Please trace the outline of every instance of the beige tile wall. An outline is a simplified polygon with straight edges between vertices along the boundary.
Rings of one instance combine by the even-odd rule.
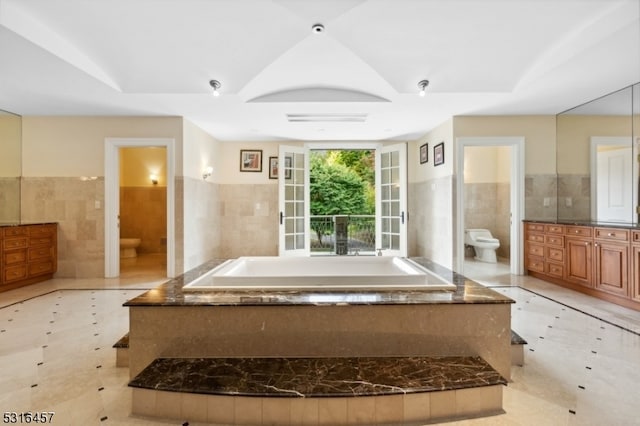
[[[167,247],[166,243],[167,231],[167,208],[166,187],[120,187],[120,237],[125,238],[141,238],[141,243],[138,249],[138,253],[166,253]]]
[[[557,181],[557,177],[554,173],[547,175],[527,175],[525,178],[525,218],[532,220],[556,220],[557,216],[557,195],[558,190]],[[549,205],[545,207],[545,198]]]
[[[497,251],[497,255],[505,258],[509,258],[510,252],[510,187],[509,183],[468,183],[464,185],[465,229],[475,228],[488,229],[494,237],[500,239],[500,246]]]
[[[221,245],[221,239],[225,232],[221,221],[222,211],[222,202],[220,198],[220,185],[200,179],[185,177],[183,181],[184,190],[183,199],[183,209],[184,219],[182,227],[184,234],[184,263],[185,271],[195,267],[212,258],[220,257]]]
[[[0,223],[16,223],[20,221],[20,177],[0,177]]]
[[[448,176],[440,178],[432,179],[424,182],[410,183],[408,189],[409,228],[408,233],[408,251],[410,256],[422,256],[430,259],[444,266],[453,267],[454,234],[453,223],[454,200],[453,195],[453,176]]]
[[[563,220],[575,220],[577,221],[590,219],[591,201],[590,197],[591,185],[590,175],[558,175],[557,181],[558,195],[558,219]],[[567,202],[567,198],[572,199],[569,206]]]
[[[22,184],[21,215],[23,222],[58,222],[58,268],[57,277],[104,277],[104,179],[86,180],[70,177],[23,177]],[[96,200],[101,204],[96,208]]]
[[[220,225],[222,230],[220,257],[233,257],[255,255],[278,255],[278,186],[273,184],[227,184],[220,186],[219,192],[221,209]]]

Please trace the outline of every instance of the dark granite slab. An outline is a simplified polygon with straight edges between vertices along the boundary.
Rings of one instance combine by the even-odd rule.
[[[132,387],[191,393],[248,396],[306,397],[333,397],[385,395],[449,390],[506,384],[506,380],[480,357],[452,357],[322,358],[161,358],[154,361],[128,384]]]
[[[121,338],[113,345],[113,348],[129,348],[129,333],[127,333]]]
[[[546,224],[553,224],[573,226],[600,227],[611,228],[615,228],[635,230],[640,230],[640,224],[636,223],[609,222],[599,221],[591,221],[587,220],[581,221],[576,221],[560,220],[556,221],[548,220],[530,220],[526,219],[522,221],[524,222]]]
[[[527,344],[527,341],[524,339],[518,334],[515,331],[511,330],[511,345],[523,345]]]
[[[455,291],[404,290],[394,291],[369,291],[315,292],[311,290],[261,290],[237,291],[182,292],[184,286],[222,263],[228,259],[213,259],[160,286],[126,302],[123,306],[184,306],[291,305],[362,305],[385,304],[474,304],[481,303],[496,304],[515,303],[512,299],[450,270],[423,258],[411,258],[411,259],[457,286]]]

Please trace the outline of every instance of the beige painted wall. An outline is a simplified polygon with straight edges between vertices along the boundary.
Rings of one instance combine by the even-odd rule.
[[[595,136],[625,136],[631,138],[632,132],[632,120],[630,116],[606,116],[584,115],[563,115],[558,119],[557,140],[558,174],[565,175],[569,174],[584,175],[590,175],[590,137]]]
[[[120,187],[154,187],[149,175],[154,174],[158,179],[157,187],[166,187],[166,181],[167,150],[163,147],[142,147],[138,148],[123,148],[119,150],[120,156]]]
[[[38,177],[104,176],[104,139],[110,137],[135,138],[174,138],[176,142],[176,175],[182,175],[182,117],[58,117],[27,116],[23,118],[23,176]]]
[[[5,113],[0,110],[0,177],[17,177],[21,175],[21,135],[22,129],[20,116]]]
[[[453,141],[453,127],[454,121],[451,119],[446,121],[434,129],[418,140],[410,142],[408,148],[408,178],[409,182],[423,182],[427,180],[442,178],[453,174],[453,150],[454,146]],[[443,165],[434,166],[434,146],[444,141],[444,157],[445,161]],[[428,143],[428,162],[423,164],[419,163],[419,149],[424,143]]]
[[[510,180],[510,147],[483,147],[467,146],[464,150],[464,181],[466,184],[471,183],[508,183]]]
[[[511,136],[523,136],[525,140],[525,174],[556,174],[556,120],[555,115],[541,115],[539,116],[474,116],[454,117],[454,123],[453,130],[455,138],[466,137]]]

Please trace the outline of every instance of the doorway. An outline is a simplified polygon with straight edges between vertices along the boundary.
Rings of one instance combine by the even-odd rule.
[[[479,277],[483,275],[492,276],[503,274],[522,275],[522,223],[524,208],[524,137],[479,137],[457,139],[457,225],[457,270],[470,278]],[[498,238],[503,249],[496,249],[499,262],[494,264],[483,261],[475,260],[475,249],[467,241],[465,229],[488,229],[493,238]]]
[[[120,183],[124,179],[121,175],[122,150],[128,148],[160,148],[164,150],[166,187],[166,200],[164,208],[166,209],[166,223],[164,236],[158,234],[158,245],[165,244],[167,254],[164,254],[165,276],[172,278],[175,274],[175,213],[175,192],[174,139],[153,138],[106,138],[105,143],[105,277],[120,277],[121,269],[121,247],[120,240],[121,236],[137,238],[142,237],[137,235],[121,235],[120,206]],[[148,181],[153,187],[152,173],[157,180],[156,186],[160,183],[159,171],[150,169],[138,170],[138,181]],[[137,166],[143,169],[145,166]]]
[[[309,154],[310,150],[340,151],[340,150],[367,151],[375,152],[375,250],[370,253],[391,256],[406,256],[407,248],[407,220],[406,211],[407,199],[406,144],[384,145],[377,143],[310,143],[302,147],[280,146],[279,166],[279,215],[280,231],[279,252],[281,256],[311,256],[311,240],[317,237],[318,231],[311,229],[310,212],[310,179]],[[346,246],[339,254],[360,254],[360,250],[350,250]],[[350,226],[342,223],[341,229]]]

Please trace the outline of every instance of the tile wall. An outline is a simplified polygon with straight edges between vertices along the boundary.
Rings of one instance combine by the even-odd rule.
[[[104,277],[104,179],[84,180],[77,177],[22,177],[21,217],[23,223],[36,222],[58,222],[58,268],[57,277]]]
[[[500,240],[500,246],[497,250],[497,256],[505,258],[510,258],[510,183],[469,183],[464,185],[464,189],[465,229],[475,228],[488,229],[494,237]]]
[[[565,175],[559,174],[557,178],[558,196],[558,212],[557,216],[559,220],[590,220],[591,202],[590,196],[591,190],[591,179],[589,174],[583,175]]]
[[[557,212],[557,199],[558,193],[557,176],[554,174],[541,174],[539,175],[529,175],[525,176],[525,218],[531,220],[556,220]]]
[[[141,238],[141,243],[138,249],[138,253],[166,253],[167,247],[166,243],[167,233],[167,192],[166,187],[120,187],[120,234],[122,238]]]
[[[20,216],[19,205],[20,191],[20,177],[0,177],[0,223],[13,223],[19,221]]]

